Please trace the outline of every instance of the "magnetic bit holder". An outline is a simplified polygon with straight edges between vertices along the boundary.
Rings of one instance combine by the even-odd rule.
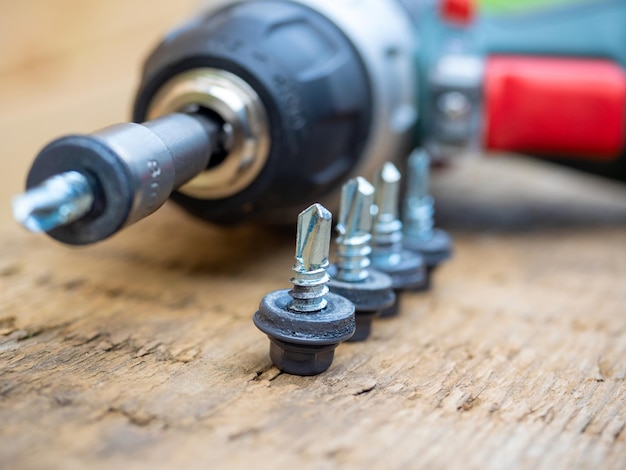
[[[175,113],[142,124],[132,123],[117,124],[88,135],[73,135],[60,138],[47,145],[36,158],[27,177],[27,191],[13,198],[13,212],[15,219],[31,231],[44,231],[61,242],[76,245],[88,244],[107,238],[121,229],[153,213],[165,202],[173,191],[205,169],[217,144],[218,127],[204,116]]]
[[[393,291],[391,278],[386,274],[372,268],[370,258],[371,248],[370,244],[372,221],[371,211],[374,195],[374,187],[362,176],[347,181],[342,188],[339,220],[336,226],[336,231],[338,235],[335,240],[337,262],[329,267],[330,280],[328,284],[330,291],[346,298],[355,305],[356,333],[347,341],[362,341],[370,337],[373,320],[380,312],[394,304],[396,297]]]
[[[402,245],[402,223],[398,217],[399,188],[401,175],[398,169],[391,163],[387,162],[377,174],[375,186],[375,213],[372,232],[373,238],[372,263],[374,267],[390,276],[392,280],[392,285],[397,295],[396,302],[388,309],[381,312],[381,317],[387,317],[397,314],[399,310],[400,292],[404,290],[417,290],[424,289],[427,284],[426,270],[423,258],[420,254],[404,249]]]
[[[270,359],[283,372],[303,376],[316,375],[327,370],[333,362],[335,348],[342,342],[350,338],[355,333],[355,308],[352,302],[341,296],[329,292],[327,285],[329,278],[327,271],[332,218],[331,213],[320,204],[314,204],[298,215],[294,276],[291,280],[294,288],[280,290],[269,293],[262,300],[253,318],[255,325],[270,338]]]

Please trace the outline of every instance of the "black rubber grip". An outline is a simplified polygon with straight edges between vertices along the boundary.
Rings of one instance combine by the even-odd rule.
[[[327,18],[305,6],[283,1],[263,1],[237,4],[196,20],[168,35],[147,60],[134,111],[134,121],[143,121],[153,98],[166,81],[178,74],[195,68],[210,67],[228,71],[244,79],[261,98],[268,115],[271,143],[270,153],[266,164],[256,180],[239,193],[223,199],[205,200],[175,193],[172,198],[195,216],[218,222],[234,222],[246,218],[279,219],[282,214],[316,200],[335,188],[358,162],[370,131],[372,101],[366,71],[356,50],[344,34]]]

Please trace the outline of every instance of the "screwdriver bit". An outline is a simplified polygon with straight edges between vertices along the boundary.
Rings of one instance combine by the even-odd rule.
[[[68,171],[49,178],[39,185],[26,192],[14,197],[12,201],[13,213],[14,218],[27,229],[33,232],[39,232],[48,231],[59,226],[68,224],[81,218],[91,210],[95,197],[89,182],[86,176],[76,171]]]
[[[14,217],[27,228],[46,232],[58,241],[75,245],[81,245],[103,240],[124,227],[144,218],[158,209],[175,190],[206,168],[218,143],[219,124],[206,117],[192,114],[174,113],[142,124],[128,123],[113,125],[91,134],[66,136],[52,142],[42,150],[32,165],[27,178],[27,191],[13,199]]]

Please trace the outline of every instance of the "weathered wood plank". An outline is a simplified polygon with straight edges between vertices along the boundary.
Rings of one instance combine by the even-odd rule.
[[[63,134],[88,132],[129,119],[132,100],[144,58],[166,31],[196,11],[200,4],[197,0],[160,1],[138,0],[114,1],[83,0],[79,2],[68,0],[25,0],[18,2],[4,2],[0,16],[0,139],[2,143],[0,200],[5,201],[22,188],[28,166],[39,150],[49,141]],[[10,220],[7,203],[0,206],[0,224]]]
[[[70,249],[11,228],[4,230],[0,259],[2,286],[0,382],[1,456],[7,467],[100,467],[132,462],[132,468],[221,465],[303,465],[322,469],[336,465],[433,468],[454,467],[623,467],[625,411],[626,250],[626,191],[576,174],[514,160],[465,163],[438,181],[441,217],[456,231],[457,257],[438,273],[435,290],[425,295],[407,294],[401,318],[377,322],[370,342],[342,346],[329,373],[307,379],[279,373],[267,359],[268,341],[253,326],[249,317],[266,291],[287,285],[293,247],[292,235],[251,228],[225,229],[202,225],[169,208],[111,240],[87,249]],[[468,182],[491,181],[509,190],[485,206],[490,189],[480,185],[459,202],[455,195]],[[505,215],[528,209],[540,204],[543,211],[529,211],[525,221],[508,219]],[[558,183],[561,188],[542,194],[538,189]]]
[[[266,291],[287,286],[293,254],[293,235],[250,227],[227,229],[201,224],[170,206],[109,241],[84,249],[71,249],[14,227],[6,203],[0,208],[0,468],[198,468],[232,466],[479,468],[624,468],[626,460],[626,354],[626,189],[537,162],[506,158],[490,160],[465,160],[435,179],[439,219],[455,236],[456,258],[437,273],[435,289],[425,295],[407,294],[401,318],[377,322],[370,342],[340,346],[333,368],[319,377],[304,378],[278,373],[267,358],[268,342],[252,325],[251,314]],[[0,43],[6,53],[0,60],[1,200],[20,189],[29,160],[45,141],[65,131],[89,131],[125,117],[142,55],[162,32],[197,2],[83,2],[74,20],[65,6],[62,29],[44,21],[60,3],[31,0],[6,6],[0,18]],[[39,15],[34,23],[28,23],[33,10]],[[111,20],[124,11],[123,22]]]

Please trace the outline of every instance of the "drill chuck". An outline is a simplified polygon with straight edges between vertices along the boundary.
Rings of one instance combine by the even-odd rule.
[[[220,95],[227,91],[238,96],[237,101],[246,102],[245,121],[253,131],[248,139],[247,166],[242,167],[241,151],[229,151],[221,163],[214,165],[172,196],[173,200],[195,216],[218,223],[229,223],[252,219],[273,223],[291,222],[303,206],[317,200],[334,209],[338,206],[340,184],[348,177],[360,174],[371,176],[384,161],[408,154],[416,117],[414,87],[415,73],[411,23],[405,10],[396,1],[362,0],[348,4],[331,0],[302,0],[295,2],[265,0],[248,2],[227,1],[169,34],[147,60],[134,108],[134,120],[139,121],[197,105],[201,112],[219,115],[233,129],[232,135],[236,142],[241,119],[229,119],[223,109],[225,101]],[[238,173],[223,168],[243,168]]]

